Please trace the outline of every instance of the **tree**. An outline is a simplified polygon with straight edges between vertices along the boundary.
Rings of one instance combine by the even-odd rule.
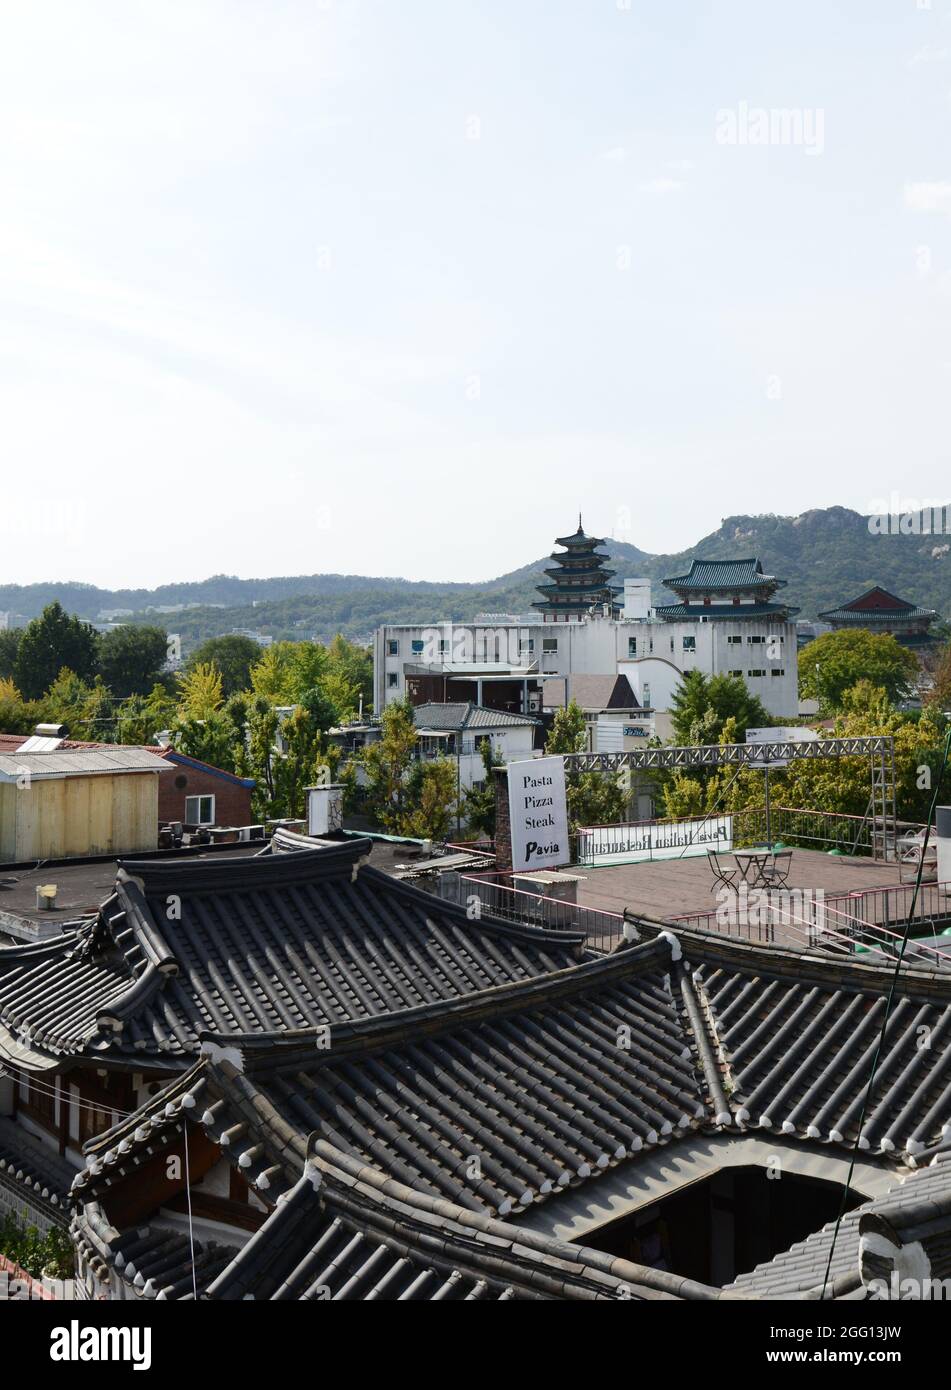
[[[221,677],[223,696],[227,698],[250,687],[250,669],[258,662],[262,654],[261,645],[253,639],[239,634],[228,634],[206,640],[192,652],[186,664],[186,670],[202,664],[215,666]]]
[[[464,791],[462,808],[469,832],[481,833],[490,839],[494,839],[496,824],[496,805],[493,746],[489,738],[482,739],[479,746],[484,772],[484,784],[481,788],[471,787]]]
[[[180,715],[187,720],[200,720],[208,718],[217,712],[223,704],[222,685],[222,677],[216,668],[209,663],[188,668],[178,675]]]
[[[799,688],[801,699],[817,699],[821,713],[827,715],[842,711],[845,692],[862,680],[885,691],[889,702],[894,704],[908,695],[918,674],[918,663],[913,653],[903,646],[890,634],[879,634],[860,629],[847,629],[823,634],[803,648],[799,655]]]
[[[121,703],[116,713],[116,742],[120,744],[148,745],[154,742],[156,734],[170,728],[176,720],[177,712],[175,703],[161,683],[156,683],[147,697],[133,695]]]
[[[943,649],[934,674],[934,685],[927,698],[927,704],[945,712],[951,710],[951,643]]]
[[[399,834],[410,837],[443,842],[448,836],[457,805],[457,768],[454,760],[447,757],[440,757],[427,762],[417,761],[412,764],[408,779],[408,807],[399,820]]]
[[[620,822],[625,818],[628,800],[626,785],[624,779],[594,771],[588,772],[577,772],[569,762],[566,766],[566,795],[569,832],[572,838],[579,827]],[[546,754],[568,754],[586,751],[587,733],[585,715],[575,701],[571,700],[568,705],[556,711],[546,745]]]
[[[377,823],[393,833],[400,833],[407,799],[406,779],[416,748],[417,738],[413,709],[408,700],[396,700],[386,706],[381,717],[381,738],[367,748],[363,755],[363,765],[366,771],[368,808]]]
[[[38,699],[52,684],[61,670],[66,667],[82,680],[91,682],[97,673],[100,643],[99,635],[91,625],[67,614],[57,601],[45,607],[40,617],[30,622],[24,630],[18,647],[14,668],[14,679],[19,689],[27,699]]]
[[[684,674],[671,705],[671,721],[676,742],[681,745],[717,744],[727,721],[732,719],[738,742],[744,742],[747,728],[768,726],[774,721],[759,699],[751,693],[741,678],[722,675],[707,676],[698,669]]]
[[[103,636],[100,645],[99,670],[103,680],[117,699],[124,699],[131,695],[145,695],[152,689],[167,659],[168,639],[166,631],[157,626],[127,624],[117,627]]]
[[[0,630],[0,679],[12,678],[14,672],[17,654],[22,636],[22,629],[9,628]]]

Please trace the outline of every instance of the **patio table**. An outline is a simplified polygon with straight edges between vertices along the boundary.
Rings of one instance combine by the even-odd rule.
[[[766,866],[776,853],[771,849],[744,849],[733,851],[733,856],[738,868],[741,878],[750,886],[764,886],[768,881],[765,874]]]

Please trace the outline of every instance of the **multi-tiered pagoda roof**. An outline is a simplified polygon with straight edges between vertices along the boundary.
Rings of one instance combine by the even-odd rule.
[[[687,575],[664,578],[664,585],[675,592],[680,602],[657,606],[656,613],[659,618],[669,621],[679,621],[703,618],[736,620],[769,618],[785,622],[800,610],[781,601],[773,601],[776,590],[785,587],[787,581],[764,573],[760,560],[754,557],[735,560],[695,559]]]
[[[611,582],[615,571],[605,567],[608,557],[597,550],[605,543],[603,539],[591,537],[584,533],[580,513],[578,528],[573,535],[557,538],[555,543],[564,549],[552,553],[551,558],[557,563],[544,571],[551,581],[536,586],[541,598],[531,605],[542,613],[545,621],[565,620],[582,616],[597,606],[606,606],[610,616],[616,616],[620,608],[618,596],[621,586]]]

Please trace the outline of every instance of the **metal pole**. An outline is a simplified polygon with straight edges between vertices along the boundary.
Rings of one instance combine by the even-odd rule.
[[[769,764],[767,761],[764,768],[765,780],[765,802],[766,824],[766,834],[767,848],[772,849],[771,822],[770,793],[769,784]]]

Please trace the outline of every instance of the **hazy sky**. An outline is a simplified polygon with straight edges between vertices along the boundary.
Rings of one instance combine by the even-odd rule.
[[[239,0],[0,0],[0,434],[5,490],[1,580],[74,579],[114,586],[206,577],[342,571],[456,579],[487,578],[543,554],[584,508],[586,528],[656,551],[683,548],[736,512],[795,512],[836,501],[862,510],[894,490],[911,499],[951,496],[951,0],[722,0]],[[756,110],[793,112],[758,145]]]

